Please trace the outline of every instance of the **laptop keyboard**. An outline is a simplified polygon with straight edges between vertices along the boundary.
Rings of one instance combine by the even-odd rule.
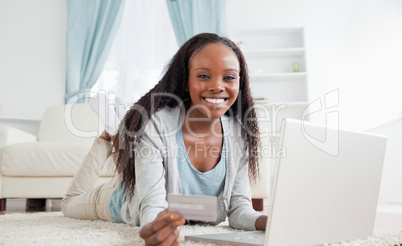
[[[260,234],[258,235],[243,235],[234,237],[234,240],[239,241],[254,243],[258,243],[263,242],[264,238],[265,238],[264,234]]]

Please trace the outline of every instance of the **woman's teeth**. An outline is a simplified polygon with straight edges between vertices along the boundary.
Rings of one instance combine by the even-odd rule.
[[[218,104],[222,103],[223,101],[224,103],[224,99],[220,98],[219,99],[215,98],[205,98],[205,100],[211,103]]]

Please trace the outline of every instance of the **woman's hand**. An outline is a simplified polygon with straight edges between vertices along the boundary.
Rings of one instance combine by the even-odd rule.
[[[179,239],[180,234],[181,226],[185,224],[185,219],[179,216],[179,214],[175,212],[170,212],[166,209],[158,215],[158,217],[152,222],[145,225],[140,231],[140,237],[145,240],[145,245],[159,245],[174,246],[180,244],[180,237]]]

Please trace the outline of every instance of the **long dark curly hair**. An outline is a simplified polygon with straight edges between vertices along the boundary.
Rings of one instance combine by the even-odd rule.
[[[190,95],[185,89],[188,82],[190,62],[193,56],[204,47],[210,44],[217,43],[222,44],[230,48],[236,55],[239,61],[240,69],[239,93],[237,99],[231,107],[225,114],[236,118],[240,121],[244,131],[248,156],[249,175],[254,181],[257,177],[259,172],[258,155],[255,154],[259,144],[259,130],[254,105],[249,86],[249,79],[247,65],[244,57],[237,45],[227,38],[210,33],[202,33],[193,37],[184,43],[165,68],[165,73],[159,83],[135,103],[126,114],[120,125],[118,134],[113,144],[113,147],[117,155],[115,159],[117,172],[122,175],[122,180],[125,192],[131,200],[133,195],[136,181],[135,166],[135,159],[132,152],[139,140],[147,122],[152,114],[165,107],[173,108],[179,105],[178,98],[183,102],[190,102]],[[156,93],[174,95],[176,99],[171,96],[165,97],[153,97]]]

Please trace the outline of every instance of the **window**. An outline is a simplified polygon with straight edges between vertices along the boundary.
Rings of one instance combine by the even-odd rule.
[[[126,2],[121,23],[102,73],[91,91],[96,93],[100,90],[104,90],[108,93],[115,93],[127,103],[131,103],[135,102],[155,85],[159,80],[165,67],[176,52],[178,47],[174,32],[165,0],[131,0]]]

